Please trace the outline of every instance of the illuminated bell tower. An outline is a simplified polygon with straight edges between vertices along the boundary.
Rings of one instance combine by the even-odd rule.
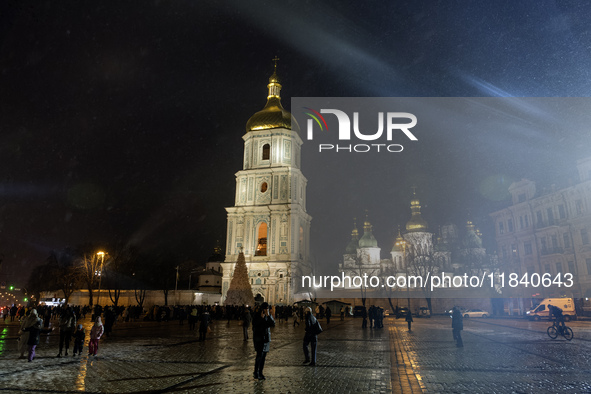
[[[291,304],[293,300],[293,278],[309,260],[309,235],[311,218],[306,211],[306,191],[307,181],[300,169],[300,159],[302,140],[298,134],[298,125],[281,105],[281,86],[277,73],[277,58],[275,58],[275,69],[269,80],[267,102],[264,108],[249,119],[246,125],[246,134],[242,137],[244,144],[243,169],[236,173],[235,206],[227,208],[226,258],[223,264],[222,302],[225,298],[238,256],[242,249],[245,256],[254,299],[272,304]]]

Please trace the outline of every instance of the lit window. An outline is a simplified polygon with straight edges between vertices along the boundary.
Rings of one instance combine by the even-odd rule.
[[[259,227],[258,234],[257,240],[258,238],[258,240],[255,253],[255,256],[266,256],[267,254],[267,225],[266,223],[262,223]]]

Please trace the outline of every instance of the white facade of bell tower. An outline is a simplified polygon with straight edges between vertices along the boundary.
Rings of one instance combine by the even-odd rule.
[[[253,293],[256,299],[273,304],[291,304],[293,300],[293,278],[301,265],[309,261],[309,240],[311,218],[306,211],[306,191],[307,181],[300,169],[300,161],[302,141],[297,132],[297,124],[291,127],[291,114],[282,108],[279,94],[281,86],[275,72],[270,79],[267,104],[263,110],[258,112],[248,121],[246,133],[243,137],[244,143],[243,170],[236,172],[236,189],[234,206],[227,208],[226,258],[223,264],[222,302],[227,292],[238,256],[242,249],[245,256]]]

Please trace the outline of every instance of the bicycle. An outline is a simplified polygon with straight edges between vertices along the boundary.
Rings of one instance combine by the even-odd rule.
[[[555,321],[552,326],[548,327],[547,332],[548,336],[552,339],[556,339],[559,334],[563,336],[565,339],[569,341],[573,339],[574,335],[572,329],[569,327],[560,325]]]

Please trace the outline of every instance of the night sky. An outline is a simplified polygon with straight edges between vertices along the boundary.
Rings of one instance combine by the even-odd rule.
[[[3,256],[0,280],[23,282],[32,266],[43,262],[51,251],[90,242],[99,245],[121,242],[138,245],[145,251],[161,247],[174,249],[181,259],[205,262],[218,239],[225,242],[226,207],[234,205],[235,172],[242,168],[243,135],[248,118],[264,106],[273,57],[278,55],[284,107],[290,108],[290,97],[587,97],[591,91],[591,11],[587,2],[542,1],[534,3],[520,2],[411,1],[383,2],[243,2],[159,1],[123,2],[52,2],[4,1],[0,6],[0,252]],[[395,226],[409,219],[410,184],[418,184],[426,219],[435,225],[451,221],[462,226],[468,208],[482,231],[489,231],[488,213],[507,205],[507,201],[492,201],[479,197],[476,188],[489,174],[503,174],[508,180],[526,177],[543,184],[560,183],[573,175],[576,159],[591,155],[588,146],[569,139],[567,126],[552,138],[534,133],[518,135],[522,145],[536,144],[533,162],[520,153],[521,145],[514,145],[510,130],[489,136],[483,143],[511,147],[484,164],[470,145],[460,152],[440,150],[437,155],[397,156],[397,182],[377,185],[390,197],[388,206],[373,201],[364,183],[349,185],[362,196],[344,200],[337,226],[318,203],[324,189],[334,189],[322,181],[323,170],[304,161],[302,168],[309,181],[308,211],[312,216],[312,255],[331,262],[341,254],[349,239],[351,218],[369,208],[381,248],[389,251]],[[456,182],[457,197],[437,183],[443,173]],[[552,155],[557,143],[565,141],[559,156]],[[380,220],[384,209],[394,213]],[[327,233],[334,244],[326,245]]]

